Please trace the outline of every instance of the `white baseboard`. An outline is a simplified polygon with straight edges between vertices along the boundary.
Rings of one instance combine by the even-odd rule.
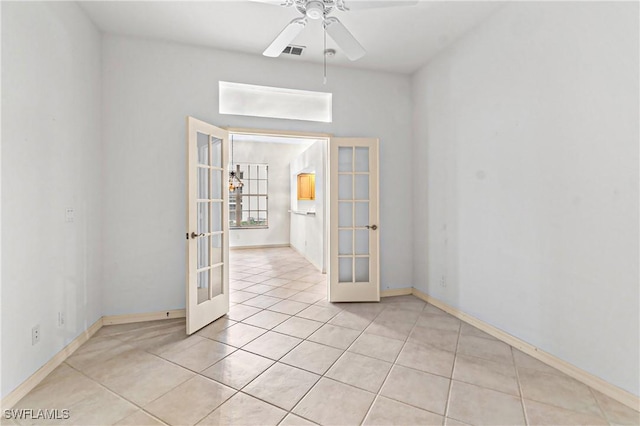
[[[242,246],[238,246],[230,247],[230,250],[241,250],[256,249],[277,248],[290,247],[290,244],[286,243],[282,244],[278,244],[262,245]]]
[[[108,325],[123,324],[158,320],[178,318],[182,318],[186,317],[186,309],[180,309],[176,310],[161,311],[148,313],[129,314],[106,316],[102,317],[103,325]]]
[[[392,289],[382,290],[380,293],[380,297],[390,297],[397,296],[408,295],[412,294],[412,288],[402,288],[398,289]]]
[[[85,331],[84,331],[40,368],[9,394],[0,402],[0,406],[4,409],[11,408],[32,390],[57,367],[61,364],[83,344],[91,338],[103,325],[103,318],[100,318]]]
[[[450,306],[445,303],[418,290],[413,288],[412,294],[421,299],[500,340],[581,382],[631,408],[637,411],[640,406],[640,398],[635,395],[612,384],[565,361],[534,346],[487,323]]]

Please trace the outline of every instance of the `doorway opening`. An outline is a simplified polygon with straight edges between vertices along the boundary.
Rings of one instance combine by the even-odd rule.
[[[291,135],[229,130],[229,137],[229,254],[231,303],[241,303],[253,295],[260,296],[254,301],[261,307],[279,297],[290,298],[294,292],[299,292],[300,302],[313,303],[327,295],[328,229],[327,171],[328,163],[328,137],[321,135]]]

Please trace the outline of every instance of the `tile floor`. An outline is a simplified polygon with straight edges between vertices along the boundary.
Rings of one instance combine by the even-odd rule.
[[[105,326],[21,401],[14,408],[70,409],[71,419],[53,424],[96,425],[279,425],[390,425],[539,424],[572,425],[640,424],[638,413],[412,296],[386,298],[380,303],[336,304],[327,303],[325,277],[291,249],[232,250],[231,308],[229,314],[189,337],[184,334],[184,319],[111,326]]]

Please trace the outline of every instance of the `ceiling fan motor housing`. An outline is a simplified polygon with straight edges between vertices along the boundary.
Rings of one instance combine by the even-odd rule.
[[[305,8],[305,14],[309,19],[313,19],[315,20],[324,18],[325,10],[324,3],[321,1],[311,0],[306,3]]]

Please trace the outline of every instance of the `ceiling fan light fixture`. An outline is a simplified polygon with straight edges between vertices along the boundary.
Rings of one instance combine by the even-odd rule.
[[[310,19],[314,19],[315,20],[323,18],[324,14],[324,3],[320,1],[312,0],[306,3],[305,11],[305,15]]]

